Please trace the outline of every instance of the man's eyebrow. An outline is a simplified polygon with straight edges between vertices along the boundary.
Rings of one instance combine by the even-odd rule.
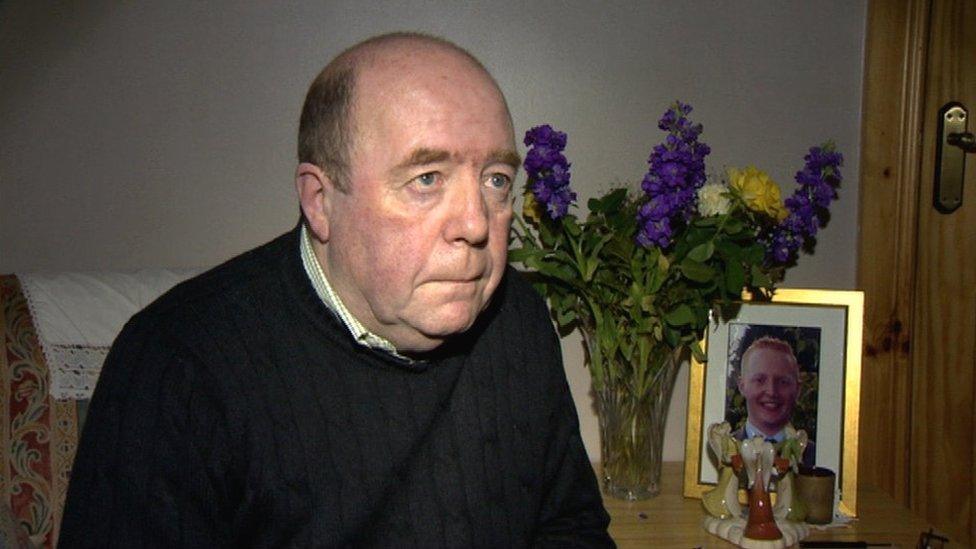
[[[517,170],[521,163],[521,159],[518,153],[513,150],[507,149],[494,151],[488,157],[489,163],[500,163],[508,165]]]
[[[452,157],[450,152],[442,149],[418,148],[413,151],[401,162],[397,164],[396,169],[402,169],[427,165],[448,160]],[[521,163],[521,159],[518,153],[510,149],[501,149],[490,152],[487,158],[487,163],[499,163],[508,165],[517,170]]]
[[[440,149],[418,148],[411,152],[409,156],[396,166],[400,169],[426,165],[444,161],[449,159],[451,155],[448,151]]]

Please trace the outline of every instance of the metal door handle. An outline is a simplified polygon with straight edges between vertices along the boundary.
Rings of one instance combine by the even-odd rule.
[[[946,140],[948,144],[961,148],[968,153],[972,153],[976,152],[976,136],[969,132],[965,132],[963,133],[951,133],[946,136]]]
[[[943,213],[952,213],[962,204],[963,184],[965,169],[966,152],[976,152],[976,139],[967,129],[968,112],[963,104],[956,102],[949,102],[939,110],[938,133],[939,139],[937,143],[933,202],[936,209]]]

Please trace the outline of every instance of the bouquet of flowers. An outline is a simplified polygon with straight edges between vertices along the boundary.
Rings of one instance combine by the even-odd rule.
[[[570,186],[570,164],[564,154],[568,136],[546,124],[527,131],[524,142],[529,148],[524,164],[528,177],[522,216],[517,218],[509,260],[524,265],[538,291],[547,298],[560,331],[580,329],[600,413],[605,482],[615,461],[632,461],[647,453],[659,460],[664,421],[682,351],[689,348],[700,361],[706,360],[699,344],[709,320],[709,313],[740,299],[744,288],[756,295],[768,295],[801,250],[811,250],[818,227],[824,223],[841,178],[842,157],[829,142],[809,150],[804,168],[796,173],[797,190],[784,202],[779,187],[767,174],[753,167],[729,168],[724,178],[707,177],[704,161],[711,149],[699,139],[703,128],[688,118],[692,107],[677,101],[665,113],[657,125],[667,133],[664,141],[653,148],[640,193],[618,187],[588,202],[588,213],[583,220],[573,213],[576,197]],[[648,480],[639,471],[633,481],[652,485],[645,489],[626,488],[619,494],[630,499],[656,494],[659,462]],[[635,433],[620,448],[608,448],[619,431]],[[615,475],[627,484],[626,470]],[[647,410],[660,419],[641,417]]]

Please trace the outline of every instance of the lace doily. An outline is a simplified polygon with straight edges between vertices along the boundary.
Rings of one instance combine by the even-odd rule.
[[[50,375],[49,392],[53,399],[90,399],[111,344],[129,318],[178,282],[196,274],[199,270],[171,270],[155,269],[132,272],[75,272],[18,274]]]
[[[101,347],[92,347],[49,344],[42,346],[51,377],[49,390],[52,397],[59,400],[72,399],[86,399],[90,398],[99,377],[101,369],[109,350],[109,346]]]

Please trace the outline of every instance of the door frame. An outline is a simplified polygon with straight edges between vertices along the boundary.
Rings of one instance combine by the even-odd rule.
[[[915,271],[918,241],[917,227],[926,63],[930,9],[929,0],[874,1],[869,2],[866,33],[859,200],[858,287],[865,291],[865,318],[859,451],[859,478],[889,492],[898,502],[910,506],[910,468],[912,360],[912,321],[915,311]]]

